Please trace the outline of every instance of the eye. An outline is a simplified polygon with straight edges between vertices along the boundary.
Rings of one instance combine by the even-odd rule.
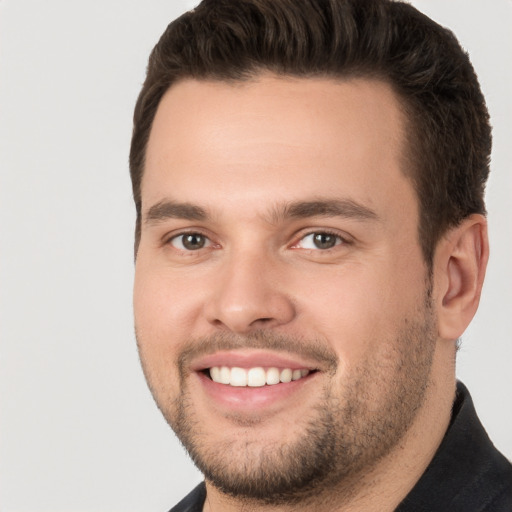
[[[296,246],[305,249],[318,249],[325,250],[330,249],[334,247],[343,243],[344,241],[340,236],[327,232],[315,232],[307,235],[302,238]]]
[[[172,246],[180,250],[187,251],[196,251],[202,249],[211,245],[210,241],[207,237],[200,233],[186,233],[175,236],[169,242]]]

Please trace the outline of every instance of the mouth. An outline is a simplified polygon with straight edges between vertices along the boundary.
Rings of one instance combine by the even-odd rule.
[[[303,379],[317,370],[311,370],[307,368],[289,368],[269,367],[267,368],[259,366],[249,368],[222,366],[212,366],[214,367],[204,369],[202,373],[216,383],[234,387],[252,387],[254,388],[284,384]]]
[[[307,359],[291,353],[253,349],[219,351],[199,357],[189,366],[192,374],[199,378],[191,382],[198,382],[201,397],[203,392],[208,398],[204,405],[214,414],[223,411],[229,414],[235,412],[248,416],[272,414],[282,409],[295,408],[311,398],[306,390],[316,389],[311,387],[322,370],[313,359]]]

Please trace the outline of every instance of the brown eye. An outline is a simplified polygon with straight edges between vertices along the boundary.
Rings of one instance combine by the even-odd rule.
[[[316,247],[320,249],[328,249],[334,247],[337,243],[337,237],[333,235],[326,233],[315,233],[313,237],[313,242]]]
[[[199,233],[186,233],[177,236],[171,239],[171,244],[178,249],[188,251],[193,251],[201,249],[209,245],[210,243],[207,237]]]
[[[300,248],[307,249],[314,249],[327,250],[332,248],[344,242],[341,237],[337,235],[327,232],[315,232],[307,235],[303,237],[298,245]]]

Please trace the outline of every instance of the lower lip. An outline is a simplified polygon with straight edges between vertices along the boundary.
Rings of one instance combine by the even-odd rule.
[[[259,387],[236,387],[214,382],[202,372],[196,373],[203,388],[209,397],[213,399],[218,405],[231,409],[240,411],[245,410],[252,411],[272,406],[282,401],[291,399],[313,380],[317,374],[317,372],[312,373],[300,379],[286,383],[281,383],[273,385],[267,385]]]

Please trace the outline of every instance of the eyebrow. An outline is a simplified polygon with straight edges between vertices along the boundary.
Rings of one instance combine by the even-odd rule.
[[[271,216],[273,222],[279,222],[280,220],[289,218],[296,219],[314,217],[340,217],[358,220],[378,220],[378,216],[376,212],[368,207],[350,199],[321,199],[323,200],[302,201],[287,203],[278,207],[273,209]]]
[[[204,208],[188,203],[182,203],[169,200],[165,200],[157,203],[152,206],[147,210],[144,222],[149,224],[156,223],[169,219],[180,219],[196,221],[201,221],[206,220],[209,216]]]
[[[271,223],[277,223],[289,219],[297,219],[315,217],[340,217],[358,220],[379,220],[377,213],[368,207],[350,199],[314,199],[316,200],[281,203],[273,207],[270,212],[269,219]],[[171,200],[162,200],[149,208],[146,213],[144,222],[148,224],[158,223],[170,219],[178,219],[194,221],[204,221],[210,219],[208,211],[200,206],[185,202],[178,202]]]

